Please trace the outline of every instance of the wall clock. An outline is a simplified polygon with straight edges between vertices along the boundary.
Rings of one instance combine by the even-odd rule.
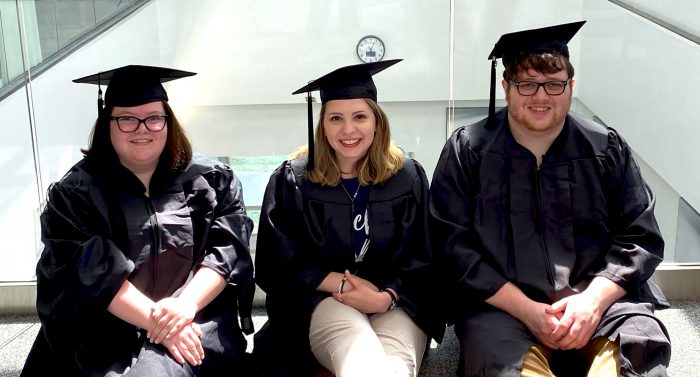
[[[356,50],[358,58],[362,61],[366,63],[375,62],[381,61],[384,56],[386,51],[385,46],[383,42],[380,38],[373,35],[369,35],[361,38],[357,45]]]

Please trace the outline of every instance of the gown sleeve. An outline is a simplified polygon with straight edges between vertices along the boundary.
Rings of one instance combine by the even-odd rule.
[[[303,241],[309,232],[303,228],[304,221],[302,195],[296,183],[296,178],[290,162],[285,162],[273,172],[265,191],[261,212],[256,253],[256,269],[258,283],[265,292],[274,296],[281,297],[287,293],[302,292],[312,295],[318,286],[328,274],[330,270],[313,261],[313,250],[301,251],[303,247],[312,243]]]
[[[413,295],[418,295],[419,291],[424,290],[418,287],[425,288],[430,280],[429,267],[432,261],[432,252],[429,238],[427,218],[428,209],[429,187],[424,169],[417,161],[410,161],[414,168],[409,171],[416,173],[413,177],[413,196],[415,200],[410,209],[403,212],[403,218],[396,219],[400,224],[402,232],[398,238],[397,263],[392,263],[393,267],[387,275],[386,280],[381,288],[394,288],[403,298],[403,293],[407,290]],[[394,213],[402,213],[396,209]]]
[[[234,287],[237,291],[238,308],[241,322],[241,329],[247,334],[251,334],[253,330],[252,323],[252,306],[255,290],[255,286],[253,274],[253,265],[249,247],[249,240],[253,225],[252,220],[247,216],[243,198],[241,182],[229,168],[217,168],[211,172],[212,177],[208,177],[216,192],[216,199],[215,216],[209,229],[204,259],[200,264],[216,271],[226,279],[229,285]]]
[[[377,286],[381,288],[392,288],[397,291],[400,297],[399,303],[406,313],[431,337],[439,342],[443,340],[444,324],[437,309],[450,297],[443,296],[439,277],[433,261],[433,253],[430,239],[428,221],[429,195],[429,187],[426,174],[422,166],[416,161],[406,161],[413,165],[415,169],[407,169],[405,164],[404,169],[413,172],[413,196],[415,200],[411,208],[403,212],[403,218],[397,219],[399,227],[397,258],[395,263],[389,263],[391,267],[384,270],[382,275],[386,275],[386,283]],[[402,213],[397,209],[395,213]]]
[[[607,152],[604,163],[609,176],[605,178],[609,210],[611,243],[605,259],[605,266],[596,275],[606,277],[624,288],[631,297],[638,299],[640,295],[640,290],[653,273],[662,260],[664,244],[654,213],[655,196],[644,180],[627,144],[614,130],[609,130]]]
[[[479,191],[478,182],[478,153],[470,148],[469,143],[468,132],[463,128],[456,131],[447,142],[443,149],[433,176],[430,192],[430,232],[437,263],[446,274],[443,278],[447,280],[447,284],[457,291],[458,297],[470,297],[475,294],[479,300],[485,300],[497,292],[506,282],[505,277],[494,268],[479,250],[481,244],[473,224],[473,216]]]
[[[90,195],[90,187],[56,183],[49,188],[47,204],[41,216],[41,229],[44,248],[37,265],[37,310],[43,321],[54,322],[88,320],[105,312],[111,301],[134,268],[134,263],[125,257],[113,241],[105,236],[107,226],[104,221],[107,207],[100,195]]]

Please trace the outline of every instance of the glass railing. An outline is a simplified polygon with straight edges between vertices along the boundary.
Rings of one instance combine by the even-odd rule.
[[[257,218],[268,176],[282,159],[306,141],[306,108],[302,98],[289,94],[306,81],[339,66],[358,62],[356,44],[365,35],[378,35],[388,46],[386,58],[403,58],[405,62],[377,77],[381,105],[391,119],[393,140],[421,163],[430,178],[447,136],[454,128],[484,117],[488,103],[489,65],[485,57],[503,32],[583,19],[590,20],[570,47],[576,68],[575,109],[618,129],[637,153],[643,173],[657,195],[656,211],[666,243],[666,261],[688,263],[700,261],[700,225],[696,211],[700,206],[700,180],[690,167],[700,165],[694,142],[700,135],[693,122],[698,114],[696,87],[700,86],[700,78],[691,74],[700,59],[700,47],[607,0],[540,0],[534,9],[529,0],[515,0],[504,6],[499,2],[374,0],[334,1],[158,0],[0,0],[0,86],[0,163],[6,168],[0,186],[0,238],[6,243],[0,251],[0,261],[13,261],[0,266],[0,281],[31,280],[40,248],[38,215],[47,185],[58,180],[80,158],[95,117],[95,88],[71,83],[73,78],[126,64],[153,64],[199,72],[195,78],[165,84],[173,104],[197,151],[229,162],[242,180],[246,204],[253,218]],[[29,89],[3,98],[2,92],[16,81]],[[496,104],[505,104],[499,85]]]
[[[650,0],[608,0],[611,2],[672,32],[677,34],[682,37],[697,44],[700,44],[700,25],[698,22],[697,16],[700,9],[700,5],[697,1],[687,0],[675,1],[671,7],[661,2]]]
[[[0,100],[25,83],[23,77],[29,70],[35,76],[80,46],[86,41],[117,20],[125,16],[149,0],[4,0],[0,3]]]

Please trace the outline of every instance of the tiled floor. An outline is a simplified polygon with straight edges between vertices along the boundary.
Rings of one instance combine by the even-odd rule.
[[[673,301],[673,308],[656,312],[668,328],[673,344],[673,352],[668,374],[673,377],[700,376],[700,321],[700,301]],[[18,376],[27,355],[39,329],[36,316],[31,315],[15,316],[0,316],[0,377]],[[456,365],[458,343],[451,328],[446,333],[445,341],[440,345],[433,343],[421,370],[420,377],[442,377],[453,376]],[[258,308],[254,313],[254,321],[256,329],[260,328],[266,319],[264,310]],[[248,336],[249,352],[252,348],[252,336]]]
[[[35,316],[22,316],[15,315],[0,317],[0,361],[0,376],[4,377],[17,376],[29,351],[39,329],[39,325]]]
[[[26,357],[29,352],[40,327],[38,319],[35,315],[13,315],[11,316],[0,316],[0,377],[13,377],[18,376],[24,364]],[[256,330],[261,328],[267,318],[263,309],[256,308],[254,311],[253,319]],[[252,335],[246,337],[248,344],[248,352],[252,352],[253,340]]]

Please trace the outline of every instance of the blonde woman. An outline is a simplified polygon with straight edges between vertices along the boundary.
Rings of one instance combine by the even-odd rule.
[[[418,373],[427,340],[430,336],[441,338],[443,327],[428,312],[428,295],[432,292],[430,272],[432,258],[427,235],[428,184],[425,172],[418,162],[404,157],[403,152],[391,142],[388,118],[377,104],[377,96],[372,75],[398,62],[394,60],[377,63],[348,66],[329,73],[296,92],[302,93],[320,89],[322,106],[314,140],[278,168],[271,176],[263,202],[256,254],[257,280],[267,295],[268,324],[256,337],[255,351],[271,376],[312,376],[319,365],[338,376],[414,376]]]

